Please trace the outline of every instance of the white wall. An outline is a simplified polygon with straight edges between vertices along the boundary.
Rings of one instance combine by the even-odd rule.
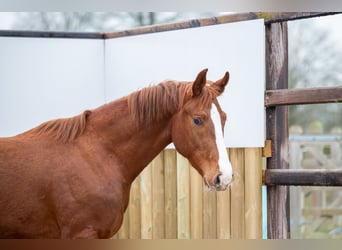
[[[103,40],[36,38],[16,38],[0,37],[0,136],[11,136],[24,131],[50,119],[75,115],[86,109],[96,107],[104,102],[104,81]]]
[[[187,80],[194,80],[198,72],[204,68],[208,68],[208,79],[215,80],[222,77],[226,70],[230,71],[231,78],[225,93],[219,100],[228,117],[225,133],[226,145],[230,147],[253,147],[264,146],[264,85],[265,80],[264,37],[264,24],[261,20],[234,23],[126,37],[106,40],[41,38],[14,38],[0,37],[0,136],[10,136],[24,131],[50,119],[75,115],[86,109],[93,108],[151,84],[155,84],[166,79]]]
[[[225,139],[227,147],[253,147],[264,146],[264,99],[265,73],[264,24],[263,20],[250,21],[165,32],[106,40],[106,101],[112,100],[150,84],[154,84],[166,79],[187,80],[193,80],[201,69],[208,68],[208,79],[215,80],[222,77],[227,70],[230,72],[231,78],[228,86],[224,94],[219,100],[228,117],[228,121],[225,130]]]

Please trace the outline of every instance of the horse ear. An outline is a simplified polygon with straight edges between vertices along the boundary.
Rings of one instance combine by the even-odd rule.
[[[200,72],[199,72],[197,76],[195,81],[193,82],[192,89],[192,96],[195,97],[200,95],[204,86],[205,86],[206,82],[206,76],[208,69],[204,69]]]
[[[229,76],[230,77],[228,70],[223,77],[224,78],[222,78],[218,80],[212,85],[219,94],[220,96],[224,91],[226,86],[229,80]]]

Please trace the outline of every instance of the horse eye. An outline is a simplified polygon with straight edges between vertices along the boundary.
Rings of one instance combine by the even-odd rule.
[[[197,117],[193,119],[194,124],[197,125],[202,125],[203,123],[202,119],[198,117]]]

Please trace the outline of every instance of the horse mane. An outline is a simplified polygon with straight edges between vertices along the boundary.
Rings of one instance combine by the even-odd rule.
[[[191,84],[189,83],[173,81],[165,81],[157,85],[148,87],[147,87],[128,95],[128,104],[130,114],[134,116],[138,127],[150,127],[154,122],[158,122],[175,113],[180,109],[192,94]],[[91,112],[92,111],[86,110],[82,114],[69,118],[62,118],[48,121],[22,134],[30,133],[32,135],[46,135],[64,143],[71,142],[81,135],[82,135],[86,127],[87,119]],[[213,87],[205,87],[199,97],[201,100],[195,105],[209,105],[217,95]]]
[[[128,98],[129,112],[136,118],[137,126],[150,127],[155,122],[160,121],[173,114],[182,107],[187,100],[187,97],[191,97],[192,93],[191,84],[189,83],[173,81],[165,81],[157,85],[144,88],[129,95]],[[213,98],[217,95],[212,87],[204,88],[200,97],[201,100],[199,105],[206,105],[212,102]]]
[[[70,118],[57,119],[45,122],[29,131],[30,133],[38,135],[46,135],[64,143],[66,143],[74,140],[84,132],[86,126],[86,122],[88,117],[91,113],[91,111],[87,110],[81,114]]]

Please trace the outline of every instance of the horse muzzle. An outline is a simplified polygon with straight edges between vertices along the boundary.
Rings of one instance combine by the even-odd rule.
[[[210,185],[208,182],[206,178],[204,178],[204,180],[205,184],[208,189],[208,190],[213,191],[224,191],[229,187],[232,182],[233,178],[233,174],[231,175],[224,175],[220,174],[216,176],[212,182],[214,184]]]
[[[218,174],[214,179],[213,184],[214,182],[214,187],[216,191],[223,191],[227,189],[231,183],[233,179],[233,174],[229,175]]]

